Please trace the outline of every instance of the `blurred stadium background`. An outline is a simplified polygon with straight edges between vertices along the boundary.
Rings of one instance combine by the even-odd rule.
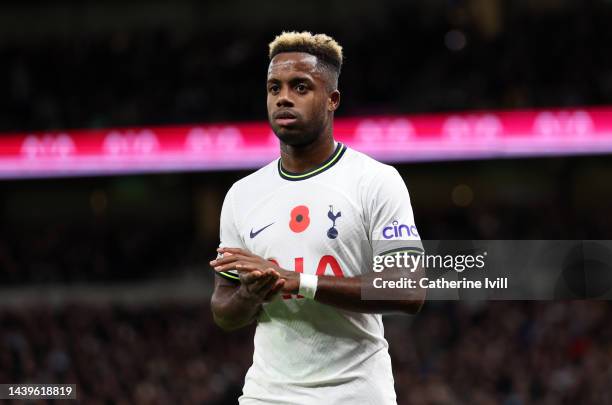
[[[213,324],[208,303],[214,277],[207,265],[218,242],[218,215],[227,188],[255,166],[216,160],[207,148],[224,147],[223,136],[202,147],[201,166],[180,167],[181,154],[170,168],[155,165],[156,154],[145,168],[134,163],[142,149],[131,150],[121,168],[104,159],[92,172],[62,172],[87,136],[107,137],[113,131],[130,146],[135,133],[170,130],[158,139],[172,139],[174,128],[262,126],[266,116],[264,79],[267,66],[267,43],[283,29],[327,32],[344,45],[346,60],[340,83],[343,99],[338,119],[375,121],[381,116],[463,120],[450,133],[456,153],[410,156],[421,133],[409,133],[398,153],[385,155],[383,129],[366,126],[364,138],[353,138],[395,164],[408,185],[419,230],[423,239],[611,239],[612,147],[604,142],[581,148],[592,138],[610,139],[612,116],[612,0],[483,0],[262,2],[256,5],[248,1],[61,1],[7,0],[0,7],[0,200],[0,383],[50,382],[78,384],[79,404],[234,404],[252,357],[252,328],[226,335]],[[608,301],[574,300],[544,302],[428,303],[417,317],[385,317],[399,404],[612,404],[612,306]],[[523,114],[546,118],[544,126],[527,134],[527,144],[483,154],[465,147],[479,131],[472,120],[494,117],[498,129],[483,134],[502,141],[517,134],[502,127]],[[547,143],[534,154],[530,136],[546,136]],[[68,139],[67,150],[53,143]],[[246,159],[252,149],[236,150]],[[260,129],[244,137],[263,137]],[[595,298],[584,292],[574,298]]]

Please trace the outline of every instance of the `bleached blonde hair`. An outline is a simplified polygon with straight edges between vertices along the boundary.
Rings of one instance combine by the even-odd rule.
[[[305,31],[301,32],[291,31],[289,32],[283,32],[274,39],[269,45],[269,59],[272,60],[277,54],[287,52],[304,52],[316,56],[318,61],[332,73],[333,88],[337,87],[338,77],[340,73],[343,61],[343,50],[336,40],[325,34],[315,34]]]
[[[291,31],[289,32],[283,32],[274,39],[269,45],[269,58],[271,59],[279,53],[286,52],[305,52],[316,56],[340,70],[342,65],[343,57],[342,47],[331,37],[325,34],[315,34],[305,31],[301,32]]]

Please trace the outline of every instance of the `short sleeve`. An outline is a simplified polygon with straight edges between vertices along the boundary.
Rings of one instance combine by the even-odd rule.
[[[219,247],[245,248],[244,242],[240,236],[236,221],[233,197],[234,187],[232,187],[227,193],[223,203],[220,220],[220,242]],[[237,271],[233,270],[225,272],[217,272],[218,275],[235,282],[239,282],[239,277]]]
[[[367,194],[367,200],[369,216],[368,220],[369,238],[372,245],[373,255],[376,256],[403,251],[418,253],[423,251],[415,221],[409,195],[408,190],[402,178],[395,168],[386,165],[373,180],[368,187]]]

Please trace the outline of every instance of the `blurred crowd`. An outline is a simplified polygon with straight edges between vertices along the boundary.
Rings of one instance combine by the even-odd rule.
[[[462,303],[428,303],[416,318],[399,317],[385,318],[385,333],[390,345],[398,404],[425,405],[526,405],[603,404],[612,402],[612,367],[609,360],[612,353],[612,309],[609,302],[490,302],[479,305]],[[214,326],[208,304],[176,304],[154,306],[70,306],[59,308],[26,308],[0,311],[0,382],[31,382],[77,383],[78,403],[90,405],[121,404],[196,404],[217,405],[234,404],[241,391],[244,375],[252,360],[252,327],[228,334]]]
[[[90,405],[105,404],[234,404],[240,391],[244,370],[250,365],[252,348],[251,329],[227,335],[214,325],[207,305],[192,306],[177,304],[165,306],[140,308],[78,305],[60,309],[38,308],[25,308],[13,311],[0,311],[0,343],[4,349],[0,351],[0,382],[47,382],[77,384],[78,403]]]
[[[183,269],[200,261],[204,263],[213,257],[217,242],[212,237],[208,246],[193,240],[188,226],[163,227],[149,224],[134,224],[110,227],[102,225],[87,224],[50,223],[28,228],[14,229],[5,227],[0,235],[0,285],[6,286],[19,284],[26,285],[47,284],[57,282],[71,284],[83,282],[120,282],[159,277],[169,273],[175,275]]]
[[[377,11],[377,18],[359,22],[359,29],[346,20],[343,24],[324,22],[319,13],[305,14],[297,28],[328,32],[339,40],[345,49],[346,62],[340,83],[343,99],[340,115],[557,106],[596,105],[612,102],[612,56],[606,46],[612,39],[609,22],[612,17],[612,3],[600,1],[570,2],[564,9],[532,14],[510,2],[495,2],[500,8],[487,19],[478,19],[469,10],[469,3],[478,3],[484,9],[487,2],[449,1],[446,11],[433,16],[414,2],[388,2]],[[128,28],[108,33],[85,32],[68,38],[50,35],[25,42],[3,42],[0,46],[0,87],[4,89],[0,104],[0,132],[72,128],[265,119],[265,75],[267,67],[267,45],[280,30],[290,28],[278,21],[265,29],[238,29],[234,26],[203,26],[189,35],[180,35],[171,27],[163,26],[137,30]]]
[[[437,306],[430,304],[410,327],[386,327],[395,369],[394,374],[400,403],[438,405],[448,404],[507,405],[541,404],[546,405],[611,403],[612,393],[609,383],[612,379],[612,368],[609,361],[612,351],[611,306],[609,302],[489,302],[474,306],[448,303]]]

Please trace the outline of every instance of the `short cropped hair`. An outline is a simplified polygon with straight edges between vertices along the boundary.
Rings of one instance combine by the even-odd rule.
[[[332,38],[325,34],[313,34],[307,31],[299,32],[292,31],[290,32],[283,32],[274,39],[269,45],[269,59],[272,60],[278,53],[293,52],[304,52],[316,56],[318,61],[324,65],[332,74],[333,88],[337,87],[337,82],[341,69],[343,61],[343,54],[342,47]]]

